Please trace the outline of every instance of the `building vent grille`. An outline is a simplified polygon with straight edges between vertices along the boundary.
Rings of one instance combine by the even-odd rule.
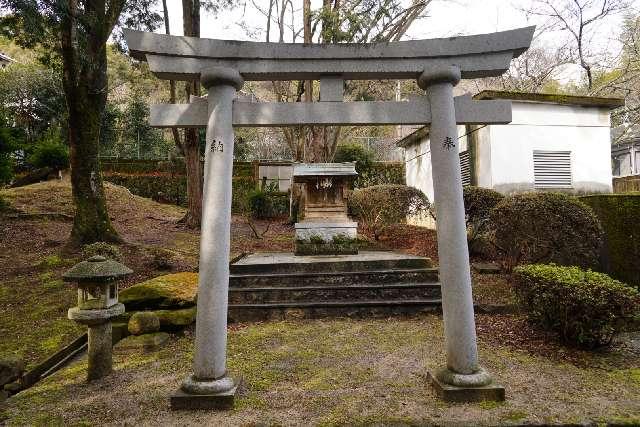
[[[571,162],[571,151],[553,151],[533,150],[535,188],[545,189],[552,188],[572,188]]]
[[[461,172],[462,180],[462,186],[471,186],[471,176],[470,157],[468,151],[464,151],[459,153],[460,159]]]

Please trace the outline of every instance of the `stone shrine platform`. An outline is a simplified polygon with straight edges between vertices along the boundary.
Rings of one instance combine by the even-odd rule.
[[[439,311],[441,304],[438,271],[428,258],[387,251],[362,251],[357,255],[340,255],[296,256],[292,253],[253,253],[239,260],[230,266],[229,320],[233,322],[275,319],[338,317],[383,317],[393,315],[407,315],[428,311]]]

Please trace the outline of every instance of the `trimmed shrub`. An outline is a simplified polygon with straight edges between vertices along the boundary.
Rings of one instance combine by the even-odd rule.
[[[422,191],[405,185],[379,185],[356,190],[351,193],[348,200],[349,210],[358,218],[365,229],[377,240],[386,227],[393,224],[406,222],[407,216],[418,214],[427,210],[430,205],[429,201]]]
[[[590,206],[594,211],[602,225],[605,233],[605,243],[603,253],[603,266],[606,272],[618,279],[640,288],[640,237],[640,194],[613,194],[586,196],[580,198],[580,200]]]
[[[489,241],[489,229],[490,215],[491,211],[498,203],[504,199],[504,196],[496,191],[484,188],[471,186],[465,186],[463,190],[467,235],[470,251],[474,253],[485,253],[490,246]]]
[[[519,263],[555,263],[563,265],[574,265],[588,268],[598,266],[603,234],[600,224],[592,209],[575,198],[564,194],[539,192],[520,194],[507,197],[496,205],[491,212],[490,219],[496,246],[504,257],[504,267],[509,270]]]
[[[334,155],[334,162],[355,162],[356,171],[360,173],[371,168],[374,162],[374,153],[370,150],[359,144],[351,143],[346,143],[344,144],[339,144]]]
[[[503,195],[495,190],[471,186],[467,186],[463,188],[463,194],[466,220],[467,222],[467,226],[480,223],[481,222],[485,222],[489,219],[491,211],[498,203],[504,199]]]
[[[578,268],[537,264],[517,267],[514,271],[514,276],[518,301],[527,314],[530,320],[545,330],[557,333],[564,342],[588,349],[609,345],[617,333],[632,323],[639,314],[640,294],[637,290],[604,274]]]

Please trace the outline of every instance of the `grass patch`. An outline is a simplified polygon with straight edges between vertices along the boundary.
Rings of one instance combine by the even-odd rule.
[[[51,255],[44,257],[39,263],[40,268],[45,268],[49,269],[58,267],[63,266],[69,263],[69,261],[66,261],[59,256],[54,254],[55,255]]]
[[[115,355],[115,373],[104,380],[88,384],[84,382],[86,361],[81,361],[45,380],[37,386],[11,399],[6,410],[7,424],[33,424],[45,413],[56,419],[61,417],[65,424],[76,424],[88,419],[97,424],[108,423],[115,419],[124,419],[133,424],[225,424],[384,425],[462,424],[547,423],[618,420],[631,422],[636,410],[640,384],[623,377],[637,377],[637,369],[615,369],[605,376],[601,368],[582,368],[531,355],[503,346],[480,349],[483,363],[509,392],[508,403],[485,402],[473,405],[449,404],[438,399],[425,380],[426,372],[444,363],[442,319],[434,314],[414,319],[286,321],[236,326],[228,332],[228,370],[232,376],[244,379],[234,410],[229,412],[170,412],[167,398],[191,371],[193,337],[188,329],[186,337],[172,338],[165,348],[156,353]]]
[[[528,415],[527,412],[515,410],[513,410],[506,413],[503,419],[508,421],[512,421],[514,422],[525,419]]]

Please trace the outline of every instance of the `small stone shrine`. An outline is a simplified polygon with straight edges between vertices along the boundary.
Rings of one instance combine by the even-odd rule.
[[[324,255],[357,254],[357,246],[355,242],[357,235],[357,223],[349,219],[348,214],[347,199],[350,181],[357,176],[354,163],[303,163],[294,165],[293,172],[293,182],[303,184],[303,188],[299,211],[301,221],[295,224],[296,255]]]

